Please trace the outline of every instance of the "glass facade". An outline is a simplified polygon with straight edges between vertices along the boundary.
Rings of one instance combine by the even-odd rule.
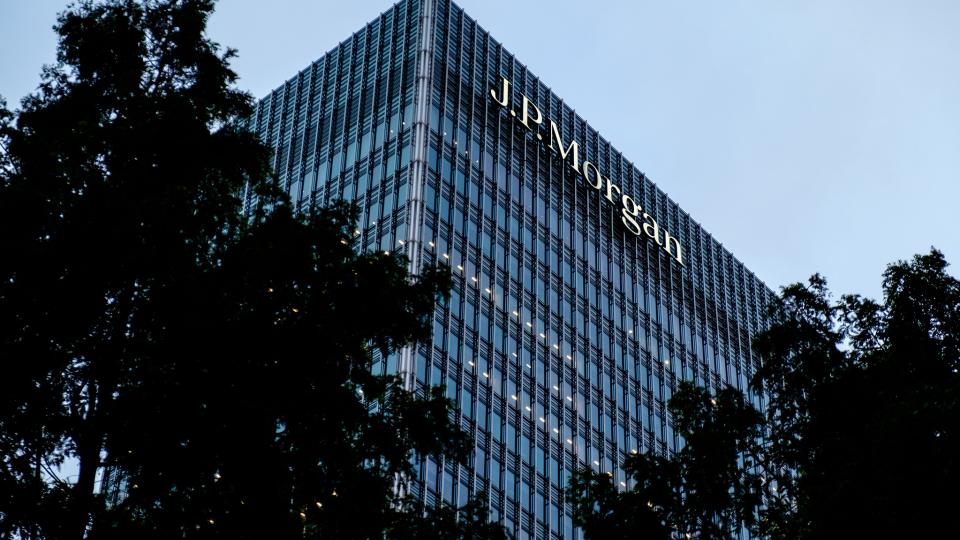
[[[455,276],[450,302],[435,309],[433,341],[378,361],[373,369],[405,373],[412,388],[443,384],[458,407],[460,425],[475,436],[475,451],[470,464],[424,462],[412,490],[431,504],[441,499],[459,505],[479,489],[487,491],[492,518],[500,521],[519,538],[579,538],[561,494],[573,470],[584,467],[611,472],[621,488],[629,484],[619,466],[629,452],[671,452],[681,445],[665,407],[678,380],[692,380],[715,389],[727,383],[743,390],[758,407],[764,396],[750,394],[746,382],[760,361],[749,346],[772,292],[512,55],[449,0],[403,0],[259,102],[250,127],[275,148],[276,173],[300,207],[341,198],[357,201],[364,213],[357,232],[362,249],[407,252],[414,272],[426,261],[448,262]],[[549,135],[578,143],[582,163],[588,160],[680,243],[682,263],[665,251],[659,239],[630,232],[608,189],[596,189],[548,144]],[[514,101],[526,95],[544,118],[541,138],[496,100],[504,78],[511,82]]]

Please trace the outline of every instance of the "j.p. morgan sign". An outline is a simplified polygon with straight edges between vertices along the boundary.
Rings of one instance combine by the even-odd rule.
[[[680,264],[684,264],[680,240],[658,225],[657,221],[642,209],[630,195],[621,193],[621,188],[608,177],[603,175],[596,165],[588,160],[580,161],[580,146],[576,139],[567,144],[562,140],[559,127],[553,119],[546,119],[549,125],[547,136],[542,133],[544,118],[542,112],[527,96],[520,94],[520,109],[511,108],[511,82],[502,76],[502,88],[492,88],[489,93],[499,105],[508,110],[510,115],[516,117],[520,124],[535,134],[538,140],[543,141],[546,136],[549,147],[584,180],[586,184],[604,194],[606,200],[620,210],[622,223],[629,232],[636,236],[646,236]]]

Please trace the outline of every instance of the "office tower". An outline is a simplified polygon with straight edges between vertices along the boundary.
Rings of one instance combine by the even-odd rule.
[[[470,464],[424,462],[411,490],[431,504],[441,499],[458,505],[480,489],[488,492],[492,518],[503,522],[519,538],[576,538],[569,507],[560,496],[572,471],[583,466],[611,472],[621,488],[629,484],[619,465],[630,452],[671,452],[680,444],[664,407],[678,381],[688,379],[713,388],[728,384],[741,388],[758,407],[764,397],[750,393],[746,382],[760,362],[750,345],[772,292],[533,73],[450,0],[402,0],[260,101],[248,125],[275,149],[275,171],[299,208],[343,198],[355,201],[363,211],[357,239],[362,250],[405,251],[414,272],[429,262],[449,263],[455,279],[450,301],[435,307],[433,341],[377,361],[374,370],[403,373],[412,388],[443,384],[457,406],[460,425],[475,436],[475,451]]]

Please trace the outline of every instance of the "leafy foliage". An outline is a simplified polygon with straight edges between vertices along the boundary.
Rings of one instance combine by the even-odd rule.
[[[759,439],[762,418],[735,388],[726,388],[713,395],[704,389],[683,381],[669,403],[677,431],[687,442],[675,455],[668,457],[652,454],[635,454],[628,457],[623,467],[635,485],[632,489],[621,491],[614,486],[612,475],[588,470],[575,473],[567,492],[573,501],[575,522],[583,528],[588,538],[634,538],[640,535],[652,538],[672,539],[679,534],[706,539],[730,538],[735,525],[752,523],[756,507],[761,495],[759,476],[750,467],[743,469],[740,464],[750,464]]]
[[[58,535],[78,537],[95,506],[94,486],[107,428],[114,420],[117,397],[128,387],[131,368],[152,356],[153,341],[162,331],[162,321],[148,321],[149,305],[185,276],[194,276],[216,265],[228,242],[242,227],[236,195],[248,179],[256,182],[268,177],[268,152],[257,140],[234,127],[232,120],[250,112],[250,97],[229,87],[235,77],[226,64],[231,52],[222,54],[201,35],[210,6],[209,2],[115,2],[104,5],[83,4],[59,17],[58,65],[45,69],[39,92],[25,100],[14,125],[6,123],[2,131],[7,162],[0,185],[0,226],[6,232],[0,240],[0,353],[5,374],[0,390],[3,443],[3,485],[14,511],[4,513],[4,528],[32,528],[56,515]],[[66,457],[79,461],[79,476],[72,485],[56,480],[54,470]],[[64,507],[53,513],[47,503]]]
[[[890,265],[884,274],[884,304],[850,295],[833,302],[822,276],[783,288],[780,299],[770,306],[767,329],[756,337],[755,348],[765,360],[752,383],[762,388],[768,401],[762,418],[732,388],[720,391],[714,404],[707,391],[682,384],[669,404],[674,422],[687,445],[670,458],[653,455],[629,456],[624,466],[637,485],[629,491],[617,491],[608,475],[587,471],[577,473],[568,491],[575,503],[575,518],[590,538],[628,538],[642,533],[653,538],[727,538],[740,529],[750,529],[755,536],[774,539],[959,537],[960,526],[950,513],[960,502],[956,489],[960,476],[960,281],[946,273],[947,264],[941,252],[932,252]]]
[[[354,231],[358,210],[342,203],[296,216],[272,183],[268,149],[237,123],[251,112],[251,97],[235,89],[230,56],[203,36],[212,0],[111,0],[103,3],[81,2],[60,16],[58,64],[45,70],[39,92],[25,100],[18,114],[0,114],[0,330],[0,538],[373,538],[404,523],[423,531],[422,512],[409,510],[397,496],[419,455],[465,460],[470,440],[449,420],[451,407],[440,388],[411,393],[397,377],[374,374],[374,361],[429,336],[434,305],[451,286],[448,270],[430,267],[411,277],[404,256],[357,252]],[[486,505],[477,502],[462,511],[427,511],[427,520],[470,538],[495,538],[498,528],[486,522]],[[239,195],[246,186],[258,193],[259,205],[243,216]],[[108,490],[98,490],[98,474],[108,473]],[[76,478],[60,478],[70,467],[79,470]]]
[[[180,297],[169,294],[171,312],[182,315],[165,328],[171,337],[161,356],[133,376],[142,385],[118,399],[118,429],[106,439],[110,464],[126,472],[127,494],[104,516],[116,537],[209,537],[209,533],[189,531],[194,524],[216,528],[216,535],[233,538],[296,537],[366,538],[379,536],[395,518],[395,481],[412,476],[413,453],[465,459],[469,439],[449,422],[449,404],[438,387],[421,398],[405,390],[400,378],[372,374],[373,352],[386,354],[413,340],[426,338],[436,294],[447,287],[448,273],[431,268],[410,284],[404,258],[377,253],[357,255],[351,240],[355,224],[352,208],[336,206],[319,210],[307,220],[298,220],[282,209],[275,210],[247,234],[226,255],[221,265]]]
[[[795,285],[783,289],[782,303],[773,306],[771,328],[757,339],[757,348],[767,361],[755,380],[766,388],[770,400],[767,414],[770,433],[767,449],[772,489],[760,531],[773,538],[876,537],[959,536],[960,527],[949,513],[960,501],[957,493],[960,426],[960,283],[946,272],[947,264],[941,252],[932,252],[890,265],[884,274],[884,304],[848,295],[832,303],[823,279],[815,275],[807,286]]]

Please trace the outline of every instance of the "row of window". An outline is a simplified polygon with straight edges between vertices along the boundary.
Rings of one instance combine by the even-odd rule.
[[[413,108],[420,1],[401,2],[260,103],[250,126],[276,149],[276,170],[295,201],[304,206],[342,198],[357,201],[363,212],[356,238],[360,250],[418,249],[422,260],[449,263],[456,279],[450,302],[437,308],[434,339],[415,353],[418,385],[447,384],[448,395],[460,405],[459,421],[477,437],[473,463],[463,466],[425,461],[416,490],[429,501],[433,497],[461,503],[475,489],[489,488],[494,519],[501,518],[522,537],[573,537],[569,510],[560,503],[559,491],[574,468],[586,465],[613,472],[626,485],[619,463],[630,450],[667,452],[679,444],[664,406],[678,380],[689,379],[716,386],[728,382],[742,389],[757,360],[748,346],[770,292],[635,168],[462,12],[445,0],[437,3],[425,178],[411,178]],[[546,117],[559,121],[563,140],[578,140],[586,154],[683,242],[686,267],[682,269],[644,239],[628,239],[613,213],[538,142],[516,129],[515,122],[488,100],[489,85],[501,75],[509,76],[517,89],[535,100]],[[421,192],[409,183],[422,180],[423,222],[410,224],[410,194]],[[380,361],[374,369],[396,373],[396,357]]]

